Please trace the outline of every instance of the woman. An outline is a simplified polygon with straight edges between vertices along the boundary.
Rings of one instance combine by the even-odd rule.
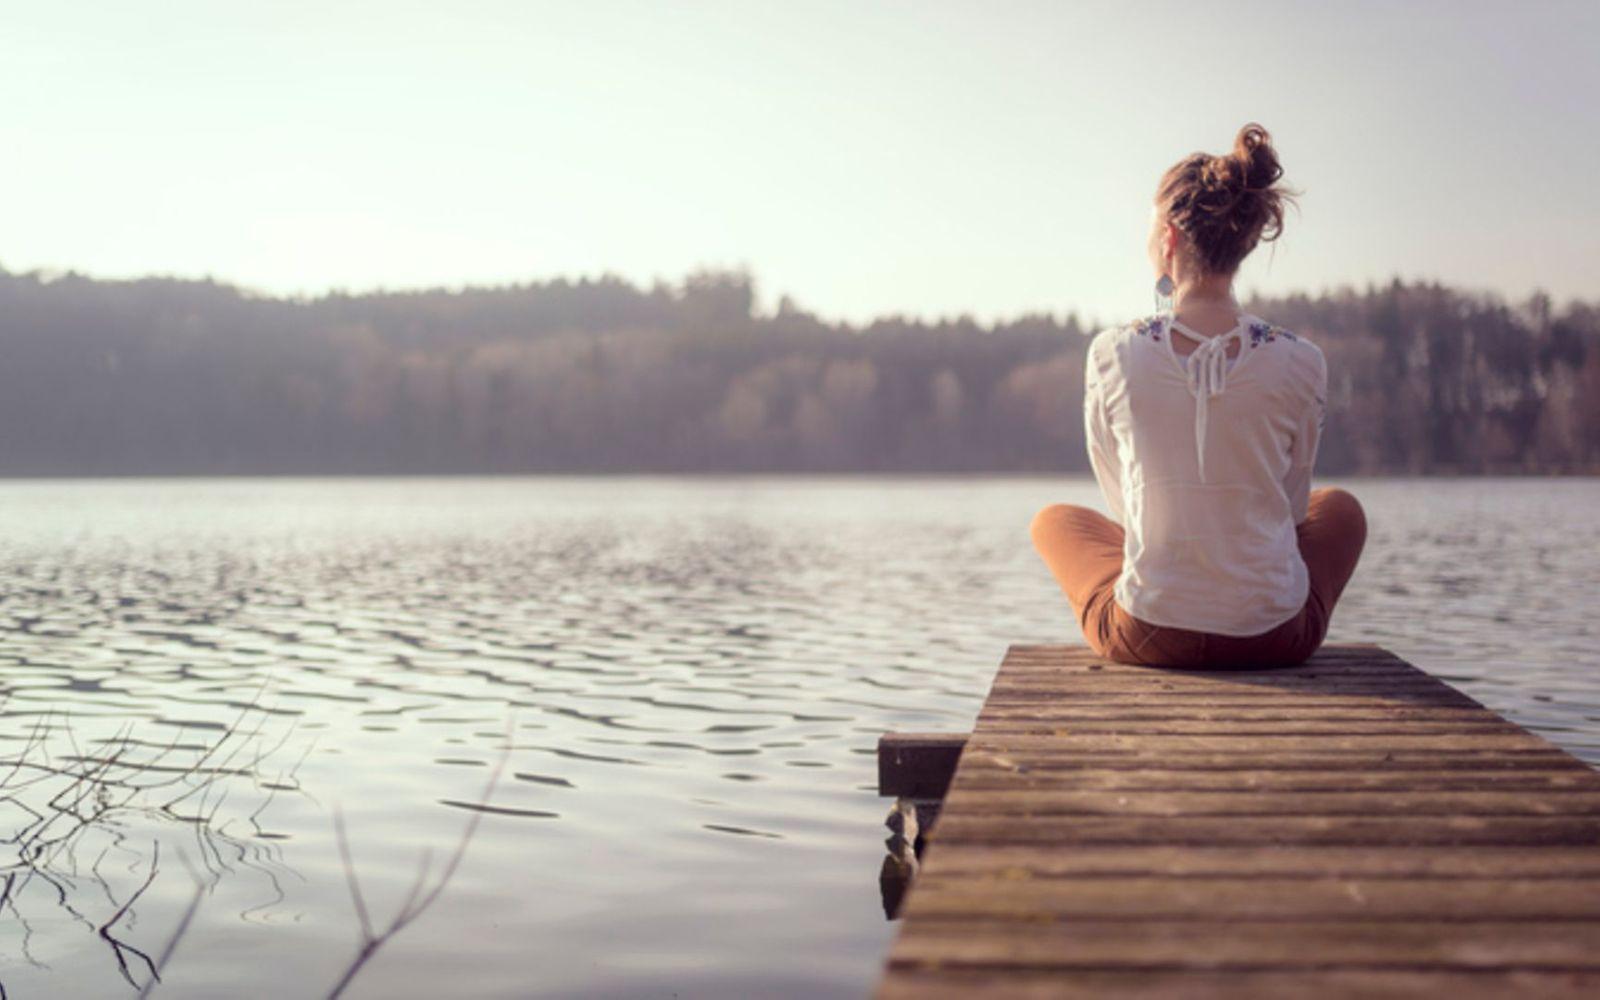
[[[1158,188],[1148,246],[1160,297],[1170,296],[1170,307],[1139,322],[1097,334],[1086,356],[1085,422],[1090,462],[1116,522],[1088,508],[1057,504],[1040,511],[1030,527],[1034,544],[1077,612],[1088,643],[1100,654],[1124,663],[1215,669],[1294,665],[1307,659],[1323,641],[1331,612],[1357,563],[1366,535],[1364,513],[1354,497],[1341,489],[1309,489],[1322,423],[1327,380],[1323,354],[1310,342],[1241,310],[1232,281],[1241,261],[1261,242],[1278,238],[1290,194],[1278,183],[1283,173],[1266,129],[1249,123],[1228,155],[1191,154],[1167,171]]]

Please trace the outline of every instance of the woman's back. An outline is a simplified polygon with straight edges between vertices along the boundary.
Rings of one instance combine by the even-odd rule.
[[[1324,356],[1313,344],[1240,310],[1233,288],[1239,265],[1259,243],[1278,238],[1293,194],[1281,185],[1282,169],[1266,129],[1252,122],[1241,128],[1229,154],[1191,153],[1168,169],[1158,185],[1146,244],[1162,313],[1102,333],[1090,345],[1085,364],[1085,425],[1090,461],[1113,515],[1058,502],[1040,510],[1029,527],[1035,546],[1076,612],[1085,637],[1097,652],[1122,662],[1198,668],[1261,667],[1303,662],[1324,639],[1332,611],[1354,570],[1367,534],[1364,514],[1356,498],[1336,487],[1310,491],[1312,469],[1320,439],[1327,381]]]
[[[1307,573],[1296,544],[1295,525],[1305,518],[1325,394],[1326,372],[1322,352],[1306,340],[1245,313],[1231,331],[1211,338],[1185,334],[1168,313],[1100,333],[1091,344],[1086,363],[1085,420],[1091,463],[1114,516],[1126,530],[1124,569],[1116,584],[1115,598],[1129,613],[1153,624],[1225,635],[1255,635],[1269,630],[1297,614],[1307,598]],[[1180,337],[1192,339],[1193,350],[1180,352]]]

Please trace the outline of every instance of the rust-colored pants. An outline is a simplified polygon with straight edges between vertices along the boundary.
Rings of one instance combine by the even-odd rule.
[[[1299,549],[1309,571],[1310,591],[1305,605],[1294,618],[1263,634],[1242,638],[1153,625],[1135,618],[1114,601],[1113,588],[1123,566],[1124,529],[1093,509],[1061,504],[1047,506],[1032,520],[1032,541],[1078,615],[1086,641],[1101,655],[1122,663],[1198,669],[1251,669],[1299,664],[1311,656],[1324,640],[1333,608],[1357,565],[1367,535],[1363,509],[1354,496],[1341,489],[1325,488],[1311,493],[1307,520],[1297,526]]]

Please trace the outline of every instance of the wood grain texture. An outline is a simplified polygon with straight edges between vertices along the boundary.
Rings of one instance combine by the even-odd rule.
[[[956,767],[877,993],[878,997],[1075,997],[1440,996],[1600,996],[1600,772],[1376,646],[1331,646],[1301,667],[1277,671],[1175,671],[1110,664],[1081,646],[1012,646]]]

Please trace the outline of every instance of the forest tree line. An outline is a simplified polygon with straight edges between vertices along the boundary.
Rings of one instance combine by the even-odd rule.
[[[748,273],[711,271],[647,289],[613,277],[486,288],[284,298],[256,295],[212,281],[110,279],[0,272],[0,475],[319,473],[706,472],[713,471],[1053,472],[1086,470],[1081,413],[1084,331],[1074,316],[1032,315],[986,325],[963,317],[931,322],[895,316],[860,325],[827,322],[785,300],[761,313]],[[1386,286],[1249,301],[1246,307],[1315,341],[1329,359],[1331,397],[1318,471],[1329,474],[1593,473],[1600,470],[1600,310],[1584,302],[1557,307],[1542,294],[1519,303],[1443,286],[1394,282]]]

